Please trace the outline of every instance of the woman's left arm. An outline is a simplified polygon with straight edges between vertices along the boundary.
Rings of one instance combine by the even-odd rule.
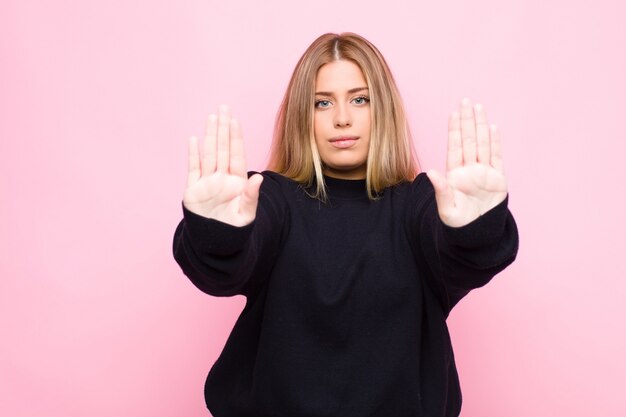
[[[427,181],[419,181],[421,190],[427,191],[421,195],[431,194],[414,213],[420,213],[419,218],[420,252],[429,266],[429,282],[442,299],[442,306],[447,312],[472,289],[486,284],[491,278],[514,260],[518,249],[518,237],[516,224],[508,208],[508,190],[503,168],[499,133],[495,125],[488,126],[483,107],[479,104],[472,106],[467,98],[461,102],[460,112],[452,112],[449,123],[447,171],[445,176],[435,171],[429,171],[427,175],[433,188]]]

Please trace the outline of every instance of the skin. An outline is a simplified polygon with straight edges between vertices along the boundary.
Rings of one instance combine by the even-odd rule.
[[[222,105],[219,109],[218,115],[213,114],[209,115],[204,143],[201,151],[196,137],[191,137],[189,141],[188,175],[187,184],[183,199],[184,206],[189,210],[197,214],[208,218],[212,218],[234,226],[243,226],[252,222],[255,217],[259,194],[259,190],[263,177],[257,173],[248,179],[241,131],[238,121],[231,118],[228,106]]]
[[[445,176],[434,170],[426,172],[434,187],[439,216],[445,225],[459,227],[466,225],[503,201],[507,195],[507,182],[504,174],[500,133],[495,125],[488,125],[484,107],[480,104],[472,105],[469,99],[465,98],[460,105],[460,112],[452,112],[448,125],[448,140],[447,163]]]
[[[351,61],[343,60],[338,60],[322,66],[317,73],[314,118],[314,135],[318,151],[324,164],[323,173],[329,176],[342,179],[362,179],[366,178],[367,160],[370,140],[371,112],[369,101],[369,92],[365,78],[360,68]],[[344,137],[353,138],[346,141],[348,147],[338,147],[336,140]]]
[[[503,169],[500,134],[495,125],[488,125],[484,109],[480,104],[472,105],[469,99],[462,99],[459,112],[452,112],[448,125],[448,140],[447,165],[445,175],[431,169],[427,174],[434,187],[439,216],[447,226],[460,227],[466,225],[503,201],[507,194],[507,184]],[[197,138],[191,137],[189,141],[189,159],[188,178],[183,200],[185,207],[196,214],[236,226],[243,226],[252,222],[255,217],[262,177],[257,173],[248,179],[241,130],[238,121],[231,118],[229,108],[225,106],[220,106],[218,115],[209,115],[204,143],[201,150]],[[346,84],[342,91],[352,88]]]

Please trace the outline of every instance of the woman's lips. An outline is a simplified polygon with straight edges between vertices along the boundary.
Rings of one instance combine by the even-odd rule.
[[[350,147],[354,145],[359,138],[360,137],[352,136],[343,136],[339,137],[336,137],[329,140],[330,144],[335,147],[341,149],[345,149]]]

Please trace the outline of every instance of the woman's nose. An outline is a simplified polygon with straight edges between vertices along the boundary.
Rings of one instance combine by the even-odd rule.
[[[351,117],[349,112],[345,105],[339,105],[335,114],[335,127],[347,127],[351,126]]]

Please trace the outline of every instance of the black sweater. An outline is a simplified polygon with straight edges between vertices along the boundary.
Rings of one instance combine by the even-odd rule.
[[[209,373],[205,387],[206,404],[215,417],[263,416],[314,417],[416,416],[451,417],[460,414],[461,394],[446,318],[454,305],[472,289],[482,286],[515,259],[518,245],[517,227],[507,207],[508,199],[466,226],[454,229],[443,224],[437,214],[432,185],[425,174],[418,175],[414,181],[385,189],[377,201],[368,200],[364,180],[326,179],[330,198],[327,204],[310,197],[301,185],[276,173],[264,172],[256,218],[252,224],[239,228],[194,214],[183,208],[184,216],[174,235],[174,255],[182,270],[199,289],[214,296],[246,295],[247,302],[221,354]]]

